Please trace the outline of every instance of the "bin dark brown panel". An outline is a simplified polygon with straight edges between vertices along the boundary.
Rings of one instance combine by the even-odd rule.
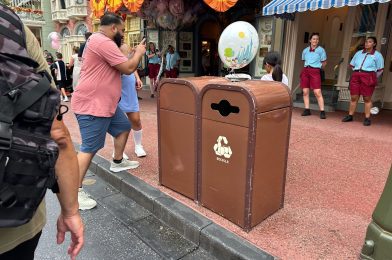
[[[250,81],[234,83],[225,81],[225,83],[210,84],[201,90],[201,129],[199,137],[201,141],[198,196],[202,205],[218,213],[248,231],[253,227],[282,207],[283,207],[285,180],[291,116],[291,101],[288,88],[281,83],[260,81]]]
[[[197,200],[197,146],[197,111],[200,90],[209,83],[224,80],[211,77],[199,77],[197,78],[169,79],[163,79],[159,87],[158,110],[158,134],[159,156],[159,182],[163,185],[192,199]]]

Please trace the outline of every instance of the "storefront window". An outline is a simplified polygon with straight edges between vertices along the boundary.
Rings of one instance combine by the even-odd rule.
[[[81,24],[77,27],[76,31],[76,35],[82,35],[84,36],[87,31],[88,33],[88,30],[85,24]]]
[[[373,36],[375,35],[376,20],[377,16],[378,8],[378,3],[368,5],[358,5],[356,8],[356,12],[354,24],[354,28],[352,36],[351,41],[349,52],[349,63],[357,51],[363,49],[366,37]],[[346,81],[349,81],[350,77],[351,77],[352,69],[348,68],[347,74]]]
[[[193,50],[192,46],[193,40],[193,33],[191,32],[180,32],[179,35],[179,41],[178,52],[181,58],[181,62],[180,69],[181,67],[181,72],[191,72],[192,70],[192,54]]]
[[[256,56],[256,60],[255,77],[260,77],[267,73],[266,72],[263,66],[263,62],[264,58],[269,51],[271,51],[272,46],[273,32],[274,21],[272,17],[263,17],[259,19],[258,29],[259,39],[260,40],[259,44],[259,48],[258,52]]]
[[[135,47],[139,44],[141,40],[140,33],[131,33],[127,34],[129,35],[129,44],[131,47]]]
[[[70,36],[70,32],[68,28],[66,27],[65,27],[61,30],[60,34],[62,38],[63,37]]]

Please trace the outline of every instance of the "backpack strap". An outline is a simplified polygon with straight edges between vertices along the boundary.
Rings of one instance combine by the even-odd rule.
[[[0,150],[7,150],[11,147],[12,137],[12,126],[14,118],[33,104],[51,88],[50,83],[47,77],[44,76],[38,81],[36,86],[29,91],[22,94],[19,89],[12,90],[5,95],[0,96]]]
[[[25,47],[25,43],[23,37],[17,34],[13,31],[8,29],[5,27],[1,25],[0,26],[0,34],[4,36],[2,37],[6,37],[12,40],[21,46]]]
[[[8,10],[12,11],[12,14],[13,12],[14,16],[11,15],[5,12],[6,11],[1,11],[0,14],[0,18],[2,18],[10,23],[14,26],[21,31],[23,30],[23,27],[19,19],[15,18],[18,17],[11,9],[8,8]],[[1,8],[5,8],[2,6],[0,6]]]

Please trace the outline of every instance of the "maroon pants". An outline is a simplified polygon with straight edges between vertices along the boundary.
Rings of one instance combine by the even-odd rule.
[[[350,82],[350,94],[353,95],[361,95],[365,97],[371,97],[377,84],[377,77],[375,72],[353,72]]]
[[[178,76],[178,69],[174,68],[175,69],[167,70],[166,71],[166,78],[177,78]]]

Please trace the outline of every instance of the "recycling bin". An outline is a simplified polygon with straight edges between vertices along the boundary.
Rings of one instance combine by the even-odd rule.
[[[197,200],[197,176],[198,166],[197,149],[198,145],[197,141],[197,137],[199,97],[200,90],[205,86],[211,82],[221,81],[223,80],[215,77],[195,77],[193,78],[169,79],[163,79],[160,84],[158,94],[158,131],[159,165],[159,181],[161,185],[165,186],[194,200]]]
[[[289,88],[281,83],[256,80],[251,81],[215,83],[205,86],[200,93],[201,99],[201,118],[200,145],[199,153],[200,161],[198,194],[201,205],[208,208],[233,222],[248,231],[279,209],[283,207],[285,182],[292,107]]]
[[[366,237],[365,238],[365,242],[362,248],[360,256],[361,259],[392,259],[392,191],[392,167],[391,167],[388,178],[385,185],[384,190],[381,196],[373,213],[372,220],[367,229]]]

